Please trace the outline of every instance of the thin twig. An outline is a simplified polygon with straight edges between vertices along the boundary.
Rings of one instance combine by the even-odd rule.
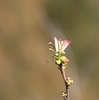
[[[61,73],[65,84],[66,92],[66,97],[65,95],[64,100],[69,100],[69,86],[67,82],[66,81],[67,78],[66,77],[65,71],[62,67],[62,64],[60,64],[59,67]]]

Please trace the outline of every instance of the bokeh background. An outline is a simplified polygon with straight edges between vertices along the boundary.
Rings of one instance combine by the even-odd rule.
[[[48,44],[49,40],[53,42],[53,36],[56,36],[58,38],[71,40],[72,42],[66,50],[66,55],[70,60],[66,71],[66,75],[72,77],[74,81],[70,88],[70,100],[99,100],[99,60],[99,0],[0,0],[0,100],[62,100],[61,94],[65,89],[65,87],[60,73],[57,67],[54,63],[54,61],[49,62],[46,66],[42,63],[54,54],[47,49],[49,48]]]

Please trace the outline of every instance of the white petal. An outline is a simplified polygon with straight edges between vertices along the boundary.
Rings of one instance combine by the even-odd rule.
[[[56,37],[54,37],[55,45],[56,52],[58,52],[58,41]]]
[[[58,42],[58,48],[60,52],[62,49],[61,41],[59,39]]]

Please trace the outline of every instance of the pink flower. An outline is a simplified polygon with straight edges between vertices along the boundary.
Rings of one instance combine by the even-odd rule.
[[[57,65],[58,64],[65,63],[70,62],[68,61],[70,60],[61,54],[65,54],[65,50],[67,47],[71,42],[70,40],[63,40],[63,41],[59,39],[59,41],[55,36],[54,39],[54,46],[52,42],[49,42],[50,48],[48,49],[55,52],[54,56],[53,56],[46,61],[45,60],[45,65],[47,63],[52,59],[54,59]]]

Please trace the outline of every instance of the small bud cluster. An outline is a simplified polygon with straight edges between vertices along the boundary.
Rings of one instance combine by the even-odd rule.
[[[70,86],[73,82],[73,81],[69,76],[66,80],[68,86]]]

